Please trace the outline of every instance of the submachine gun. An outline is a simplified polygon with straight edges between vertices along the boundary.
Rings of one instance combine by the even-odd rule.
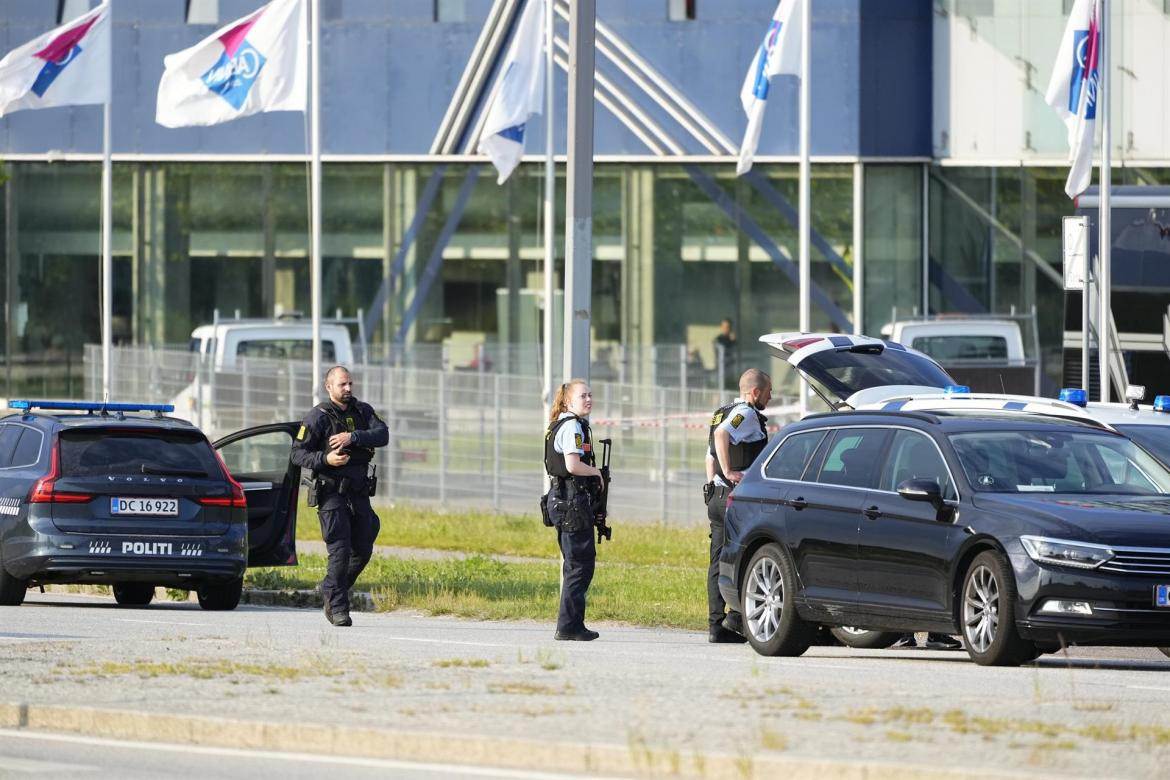
[[[602,446],[601,464],[599,468],[601,475],[601,483],[595,503],[594,518],[594,524],[597,530],[597,541],[599,545],[603,539],[612,539],[612,528],[606,524],[608,512],[607,506],[610,481],[610,462],[612,439],[606,438],[598,441]]]

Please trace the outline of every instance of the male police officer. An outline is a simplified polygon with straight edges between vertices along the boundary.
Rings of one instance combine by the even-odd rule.
[[[706,461],[709,482],[703,487],[710,524],[710,559],[708,575],[709,641],[716,643],[744,643],[742,617],[733,604],[725,616],[725,603],[718,588],[719,560],[725,537],[726,498],[767,443],[766,418],[760,413],[770,401],[772,388],[770,377],[761,370],[752,368],[744,372],[739,379],[740,398],[715,411],[711,423]]]
[[[370,559],[380,523],[369,502],[376,482],[366,476],[376,447],[386,446],[389,436],[387,427],[371,406],[352,397],[353,384],[348,368],[335,366],[327,372],[324,386],[330,398],[311,410],[304,420],[292,448],[291,458],[294,463],[311,472],[321,528],[328,554],[327,572],[321,584],[326,619],[334,626],[351,626],[348,592]]]

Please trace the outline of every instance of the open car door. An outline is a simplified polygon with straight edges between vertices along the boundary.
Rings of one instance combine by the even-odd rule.
[[[290,461],[292,441],[300,426],[299,422],[264,424],[237,432],[216,441],[213,445],[223,459],[231,475],[244,489],[247,503],[249,550],[248,567],[297,565],[295,534],[301,469]]]
[[[805,333],[775,333],[761,336],[759,340],[766,345],[774,356],[786,361],[797,370],[818,396],[833,410],[858,408],[861,404],[874,403],[892,395],[926,391],[937,392],[956,383],[938,363],[925,354],[897,343],[860,335]]]

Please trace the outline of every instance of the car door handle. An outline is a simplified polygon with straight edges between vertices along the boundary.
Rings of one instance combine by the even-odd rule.
[[[808,502],[802,497],[798,497],[788,501],[789,505],[798,511],[803,509],[808,506]]]
[[[879,507],[875,505],[863,509],[863,514],[869,518],[874,519],[881,515],[882,513]]]

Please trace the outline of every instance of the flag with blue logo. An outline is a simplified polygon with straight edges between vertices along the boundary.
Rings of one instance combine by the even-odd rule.
[[[1055,109],[1067,126],[1071,166],[1065,189],[1067,196],[1074,198],[1087,189],[1091,182],[1098,84],[1098,67],[1102,37],[1101,20],[1101,0],[1076,0],[1066,26],[1046,95],[1046,102]]]
[[[64,25],[58,27],[13,50],[0,61],[0,116],[19,110],[71,105],[104,104],[110,100],[109,68],[111,45],[109,3],[103,3],[96,8]]]
[[[740,95],[742,106],[749,120],[740,151],[736,174],[741,175],[750,171],[758,144],[771,81],[774,76],[781,74],[801,75],[801,26],[802,0],[780,0],[768,29],[745,76]]]
[[[273,0],[256,11],[227,25],[194,46],[164,57],[165,70],[159,84],[155,121],[166,127],[206,126],[261,112],[274,111],[305,111],[307,107],[308,64],[307,49],[307,8],[304,0]]]
[[[478,145],[479,152],[488,155],[498,172],[498,184],[504,183],[521,160],[524,151],[526,127],[530,116],[542,114],[544,82],[543,52],[544,0],[528,0],[502,67],[503,76],[487,114]]]

